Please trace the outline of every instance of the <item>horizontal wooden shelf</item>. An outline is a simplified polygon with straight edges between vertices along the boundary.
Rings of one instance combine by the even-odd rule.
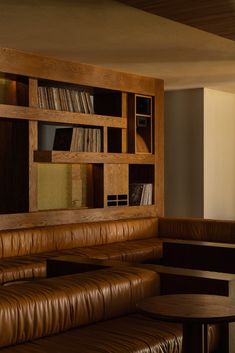
[[[121,72],[88,64],[83,64],[66,60],[61,60],[51,57],[46,57],[34,54],[26,53],[14,49],[4,48],[0,48],[0,60],[1,72],[3,72],[50,80],[59,81],[67,83],[72,83],[87,86],[96,87],[127,92],[134,92],[147,95],[155,95],[157,86],[161,86],[163,90],[164,81],[163,80],[126,73]]]
[[[157,217],[158,210],[156,205],[152,205],[148,206],[126,206],[110,208],[83,209],[71,210],[49,210],[25,213],[11,214],[4,214],[0,215],[0,230],[19,229],[30,227],[34,227],[47,226],[61,224],[77,223],[101,221],[123,219],[136,218],[149,217]]]
[[[21,119],[35,121],[42,121],[54,123],[71,124],[77,124],[95,126],[121,128],[127,128],[127,119],[120,117],[107,116],[92,114],[78,113],[63,111],[49,110],[38,108],[17,106],[11,105],[0,104],[0,117],[6,118]]]
[[[149,154],[139,154],[117,153],[111,153],[81,152],[59,151],[34,151],[34,162],[43,163],[60,163],[65,164],[69,163],[73,164],[80,163],[106,163],[113,164],[117,163],[119,164],[123,163],[130,164],[155,164],[155,155]]]

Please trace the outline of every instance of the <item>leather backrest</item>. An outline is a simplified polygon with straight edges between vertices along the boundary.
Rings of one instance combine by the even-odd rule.
[[[170,238],[188,240],[195,240],[216,242],[229,243],[235,243],[235,221],[225,221],[204,219],[200,219],[168,218],[159,218],[158,222],[158,236],[162,238]]]
[[[60,277],[22,284],[14,285],[0,289],[0,338],[0,347],[28,341],[65,331],[69,329],[124,315],[135,311],[136,303],[146,297],[159,294],[159,275],[153,271],[139,268],[123,267],[103,270],[82,274]]]
[[[144,218],[142,219],[136,219],[116,221],[96,222],[52,226],[24,229],[5,231],[0,231],[0,258],[15,256],[20,256],[72,248],[99,245],[116,242],[155,237],[157,234],[157,218]]]

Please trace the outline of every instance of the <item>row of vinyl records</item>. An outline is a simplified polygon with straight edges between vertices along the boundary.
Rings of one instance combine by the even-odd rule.
[[[153,187],[154,186],[150,183],[131,183],[129,186],[129,203],[131,206],[140,205],[152,205]]]
[[[93,114],[94,112],[93,98],[89,92],[70,89],[65,88],[38,86],[38,103],[40,108],[45,109],[49,109],[65,111]]]
[[[86,152],[101,152],[101,129],[93,128],[84,128],[81,127],[77,128],[57,128],[55,132],[54,144],[53,145],[53,150],[67,151]]]

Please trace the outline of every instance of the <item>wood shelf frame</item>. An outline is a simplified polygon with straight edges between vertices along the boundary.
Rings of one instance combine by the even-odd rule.
[[[55,225],[73,223],[95,222],[99,221],[112,220],[135,218],[149,217],[157,217],[158,213],[156,206],[153,205],[149,206],[127,206],[108,208],[99,208],[95,209],[84,208],[80,209],[52,210],[38,211],[36,212],[0,215],[0,230],[17,229]]]
[[[97,163],[126,164],[155,164],[155,156],[153,155],[136,154],[120,153],[107,153],[85,152],[81,152],[59,151],[34,151],[34,162],[41,163],[60,163],[65,164],[69,163],[73,164],[78,163],[80,164],[85,163]]]
[[[42,121],[49,122],[53,123],[58,122],[62,124],[75,124],[95,126],[103,126],[127,129],[127,119],[120,117],[115,117],[92,114],[78,113],[64,111],[48,110],[39,108],[31,107],[26,107],[10,105],[0,104],[0,116],[4,118],[17,119],[35,121]]]
[[[132,92],[149,95],[154,95],[156,91],[156,82],[163,82],[162,80],[149,77],[141,76],[129,73],[120,72],[110,69],[103,68],[96,66],[63,60],[59,60],[55,58],[42,56],[36,54],[26,53],[18,50],[6,48],[0,48],[0,68],[1,72],[8,73],[42,79],[83,85],[127,92]]]

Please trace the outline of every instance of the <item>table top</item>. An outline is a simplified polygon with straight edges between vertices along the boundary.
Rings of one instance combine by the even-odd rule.
[[[235,301],[228,297],[215,295],[193,294],[173,294],[169,295],[162,295],[145,299],[136,305],[139,312],[157,319],[161,319],[165,321],[182,322],[214,323],[219,322],[231,322],[235,321]]]

